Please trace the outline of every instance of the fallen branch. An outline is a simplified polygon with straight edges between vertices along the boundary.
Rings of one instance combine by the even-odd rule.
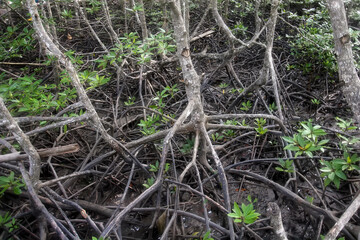
[[[199,36],[194,37],[189,41],[192,42],[193,42],[197,40],[210,35],[214,33],[216,31],[212,30],[208,30],[210,31],[207,31],[203,33],[198,35]]]
[[[336,239],[337,236],[355,213],[356,213],[360,206],[360,194],[358,194],[358,195],[355,199],[343,214],[340,218],[330,230],[326,236],[325,236],[324,240],[331,240]],[[360,232],[358,232],[357,239],[360,239]]]
[[[41,158],[52,156],[64,155],[69,153],[78,152],[80,148],[78,144],[71,144],[69,145],[56,147],[52,148],[42,149],[37,150],[38,153]],[[28,154],[24,154],[21,152],[16,152],[14,153],[2,155],[0,157],[0,163],[4,162],[13,161],[23,160],[28,159],[29,155]]]

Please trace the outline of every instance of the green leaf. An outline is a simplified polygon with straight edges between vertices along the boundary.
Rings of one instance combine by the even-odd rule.
[[[338,171],[335,171],[335,174],[340,178],[344,180],[348,179],[347,178],[344,172],[340,170],[336,170]]]
[[[281,137],[287,142],[291,143],[295,143],[294,142],[293,138],[286,136]]]
[[[235,202],[234,201],[234,206],[233,210],[238,216],[239,217],[243,216],[242,215],[242,213],[237,203]]]
[[[275,167],[276,170],[279,171],[283,172],[285,170],[279,167]]]
[[[336,177],[336,179],[335,177],[333,181],[334,183],[338,190],[340,186],[340,179]]]
[[[327,186],[332,182],[331,179],[327,178],[324,180],[325,188]]]

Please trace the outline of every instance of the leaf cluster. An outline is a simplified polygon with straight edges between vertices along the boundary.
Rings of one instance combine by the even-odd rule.
[[[248,199],[251,202],[247,205],[243,203],[241,205],[241,209],[239,206],[235,201],[234,204],[233,212],[228,214],[228,216],[233,218],[235,219],[234,222],[236,223],[240,223],[249,224],[253,223],[257,220],[260,215],[254,208],[253,203],[251,199],[251,197],[249,194]],[[255,198],[254,203],[258,200],[256,199]]]

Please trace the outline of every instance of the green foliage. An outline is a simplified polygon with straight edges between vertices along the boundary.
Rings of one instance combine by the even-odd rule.
[[[235,136],[236,136],[236,134],[234,130],[230,129],[223,131],[223,134],[227,137],[231,138]]]
[[[222,83],[218,86],[222,89],[222,94],[225,94],[226,91],[224,90],[230,85],[227,83]]]
[[[356,130],[357,128],[357,127],[352,125],[353,121],[351,120],[349,120],[347,121],[338,117],[335,118],[337,122],[336,125],[337,125],[344,131]]]
[[[89,0],[88,3],[90,6],[91,7],[87,7],[86,10],[89,14],[93,14],[97,12],[101,9],[101,2],[97,0]]]
[[[0,176],[0,189],[1,189],[0,193],[0,197],[2,197],[5,191],[8,190],[12,190],[14,194],[20,195],[22,192],[21,188],[25,187],[25,185],[22,180],[23,179],[15,177],[14,172],[11,171],[9,175],[7,176]]]
[[[70,59],[73,64],[83,64],[84,62],[82,60],[83,57],[75,54],[75,51],[71,50],[68,51],[64,53],[69,59]]]
[[[125,9],[128,11],[134,12],[139,11],[144,11],[143,6],[141,5],[134,5],[132,9],[128,8]]]
[[[255,128],[255,130],[258,134],[262,135],[266,133],[268,130],[269,129],[264,129],[264,125],[266,124],[266,119],[260,118],[256,118],[255,121],[256,126],[257,124],[257,128]]]
[[[214,240],[214,238],[211,238],[211,234],[210,230],[206,232],[203,237],[202,240]]]
[[[110,240],[110,238],[105,238],[101,237],[99,238],[92,236],[92,239],[90,240]]]
[[[359,165],[360,157],[356,154],[351,153],[353,144],[357,143],[360,139],[356,137],[347,137],[339,133],[336,133],[340,141],[339,144],[340,149],[343,151],[343,157],[334,159],[330,161],[325,161],[323,160],[319,162],[324,166],[320,169],[321,173],[321,177],[325,177],[324,181],[325,187],[332,183],[339,189],[341,180],[347,180],[347,173],[355,170],[359,171],[360,169]],[[354,130],[358,128],[352,125],[352,120],[347,121],[340,118],[336,116],[337,124],[344,132]]]
[[[146,179],[148,180],[143,184],[144,187],[148,189],[149,188],[155,183],[155,179],[152,177],[150,178]]]
[[[314,98],[312,99],[311,100],[312,104],[317,105],[321,104],[320,103],[320,101],[318,99]]]
[[[166,86],[160,93],[160,91],[156,92],[156,96],[153,100],[155,101],[155,105],[151,105],[150,108],[154,109],[161,113],[161,114],[165,114],[163,109],[167,106],[166,105],[165,101],[170,99],[168,99],[169,95],[172,99],[173,98],[175,93],[180,89],[177,88],[177,84],[176,84],[171,87],[170,86]],[[148,116],[146,120],[142,120],[141,119],[140,124],[137,125],[143,127],[143,129],[141,132],[145,135],[149,135],[153,134],[157,132],[155,128],[155,126],[159,126],[160,117],[159,115],[155,115],[153,116]],[[168,119],[164,117],[162,117],[161,121],[165,123],[169,120]]]
[[[146,136],[149,135],[151,135],[157,132],[158,131],[154,128],[159,125],[160,116],[159,115],[155,115],[153,116],[147,116],[146,120],[140,120],[140,124],[137,125],[141,127],[142,127],[141,133]]]
[[[325,238],[325,236],[321,235],[320,234],[321,240],[324,240]],[[345,237],[340,237],[342,238],[338,238],[337,240],[345,240]]]
[[[0,82],[4,84],[0,84],[0,95],[8,105],[8,108],[14,115],[25,112],[30,115],[36,115],[42,113],[42,112],[51,108],[59,109],[67,106],[68,102],[77,97],[75,89],[70,87],[70,81],[67,74],[62,75],[61,83],[59,85],[53,84],[42,84],[42,80],[36,79],[34,75],[26,75],[15,80],[11,78],[7,80],[0,76]],[[57,94],[53,93],[58,90]]]
[[[6,212],[4,216],[0,214],[0,228],[4,228],[10,233],[14,230],[18,228],[19,227],[16,222],[16,219],[10,216],[9,212]]]
[[[193,150],[195,141],[195,139],[187,139],[185,144],[183,144],[181,149],[179,150],[184,154],[190,153]]]
[[[69,10],[65,9],[61,12],[61,16],[65,18],[69,19],[73,18],[72,11],[73,10]]]
[[[225,136],[218,133],[214,133],[216,134],[212,134],[211,137],[214,142],[218,142],[222,140],[223,140],[224,137]]]
[[[283,159],[279,159],[279,162],[281,167],[275,167],[276,170],[284,172],[288,172],[289,173],[294,172],[293,161],[294,160],[288,160],[288,158],[285,162]]]
[[[269,108],[270,112],[275,112],[277,109],[276,103],[274,102],[270,104],[269,103]]]
[[[130,106],[134,104],[136,99],[135,97],[130,97],[129,95],[128,99],[129,100],[123,103],[127,106]]]
[[[322,165],[326,166],[322,168],[321,169],[321,176],[325,178],[324,182],[325,186],[329,185],[332,181],[334,183],[337,188],[339,188],[340,184],[340,180],[347,180],[347,177],[345,171],[349,171],[360,170],[360,166],[359,168],[358,163],[360,160],[360,156],[359,158],[357,154],[352,154],[352,155],[347,152],[344,152],[343,158],[338,158],[331,161],[320,161]]]
[[[298,129],[299,134],[294,134],[292,138],[286,136],[282,137],[286,142],[290,143],[283,149],[297,152],[294,157],[304,154],[304,153],[311,158],[313,157],[313,152],[318,151],[324,151],[325,145],[329,140],[326,139],[319,141],[319,137],[326,135],[326,132],[318,125],[313,126],[311,121],[300,122],[302,129]]]
[[[315,197],[310,196],[306,196],[305,200],[309,202],[311,204],[313,204],[314,198]]]
[[[174,52],[176,49],[175,45],[169,43],[173,41],[172,34],[166,34],[165,30],[161,29],[156,35],[150,34],[150,37],[144,41],[139,40],[139,37],[137,33],[133,32],[126,34],[122,37],[119,38],[121,44],[117,43],[114,48],[111,49],[109,53],[102,58],[96,61],[99,63],[98,67],[103,69],[107,67],[108,64],[121,63],[126,59],[129,60],[129,57],[135,58],[138,64],[144,64],[150,62],[154,54],[166,55],[170,52]]]
[[[232,30],[234,33],[234,34],[238,33],[241,35],[239,36],[243,36],[245,35],[248,28],[249,27],[243,26],[245,25],[241,22],[237,22],[236,26],[235,24]]]
[[[290,67],[295,67],[301,69],[305,74],[312,73],[328,73],[334,75],[337,70],[336,63],[336,59],[333,52],[334,47],[332,30],[328,13],[325,4],[320,1],[316,3],[316,7],[310,6],[303,9],[305,13],[301,16],[290,12],[288,18],[300,22],[299,28],[299,32],[293,36],[287,35],[286,37],[290,40],[290,44],[292,53],[296,58],[298,60],[296,65]]]
[[[161,91],[156,92],[156,96],[153,100],[155,101],[156,105],[151,105],[150,108],[154,109],[160,112],[161,113],[163,113],[163,109],[165,108],[166,104],[165,102],[170,95],[172,99],[173,98],[175,93],[179,91],[178,87],[177,89],[177,84],[174,84],[172,87],[168,86],[167,86],[160,92]]]
[[[243,119],[241,123],[238,124],[241,126],[248,126],[248,124],[247,124],[245,119]]]
[[[49,85],[41,86],[41,80],[36,80],[34,76],[26,76],[19,78],[16,80],[10,79],[4,84],[0,85],[0,96],[2,96],[6,102],[10,103],[8,109],[12,112],[29,112],[30,114],[34,114],[39,113],[51,107],[56,107],[57,103],[53,100],[54,96],[48,91],[57,87],[54,85]]]
[[[159,169],[159,161],[156,161],[155,165],[151,164],[149,165],[150,167],[149,171],[153,172],[157,172]],[[168,171],[170,167],[170,163],[167,163],[165,164],[164,173],[168,172]]]
[[[241,205],[241,209],[235,201],[234,204],[233,212],[228,214],[229,217],[235,218],[234,222],[237,223],[242,223],[249,224],[254,223],[257,219],[261,215],[254,210],[253,202],[254,203],[258,200],[256,199],[253,201],[252,200],[250,194],[248,197],[248,201],[251,203],[247,205],[246,206],[243,202]]]
[[[333,161],[325,161],[321,160],[320,163],[326,167],[321,168],[320,170],[322,171],[321,176],[321,177],[325,177],[324,183],[327,187],[332,181],[339,190],[340,183],[340,179],[346,180],[347,179],[346,175],[343,171],[342,169],[342,165],[337,163]]]
[[[232,94],[239,93],[241,93],[245,90],[241,88],[239,89],[233,88],[228,91]]]
[[[240,109],[244,111],[249,111],[251,109],[252,105],[252,103],[248,100],[247,102],[243,102],[241,103],[242,107]]]
[[[239,122],[238,121],[233,119],[234,120],[227,120],[225,123],[225,125],[234,125],[235,126],[239,124]]]
[[[97,74],[93,77],[89,77],[88,81],[89,85],[91,86],[86,89],[89,90],[90,90],[98,87],[105,84],[110,81],[110,78],[104,76],[100,76]]]
[[[9,26],[5,29],[0,29],[0,61],[5,61],[11,59],[22,59],[33,50],[36,42],[33,36],[35,31],[27,26],[19,24],[14,26]]]

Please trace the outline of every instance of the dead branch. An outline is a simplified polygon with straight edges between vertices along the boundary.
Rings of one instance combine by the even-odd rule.
[[[35,148],[30,141],[29,137],[25,134],[24,133],[13,118],[8,110],[5,105],[2,98],[0,96],[0,115],[1,117],[6,119],[6,126],[10,132],[14,135],[14,138],[18,141],[20,145],[24,150],[28,156],[29,157],[30,169],[31,183],[36,185],[39,180],[40,176],[41,163],[41,160],[39,155]]]
[[[79,151],[80,147],[77,143],[75,144],[71,144],[69,145],[56,147],[52,148],[42,149],[37,150],[38,154],[39,154],[40,158],[44,158],[44,157],[61,155],[65,154],[72,153]],[[14,153],[2,155],[0,157],[0,163],[2,162],[24,160],[28,158],[30,156],[27,154],[23,154],[20,152],[16,152]]]
[[[358,192],[358,194],[351,204],[342,215],[335,224],[329,231],[325,237],[324,240],[334,240],[350,220],[352,216],[356,213],[360,206],[360,192]],[[356,236],[358,240],[360,237],[360,230]]]

